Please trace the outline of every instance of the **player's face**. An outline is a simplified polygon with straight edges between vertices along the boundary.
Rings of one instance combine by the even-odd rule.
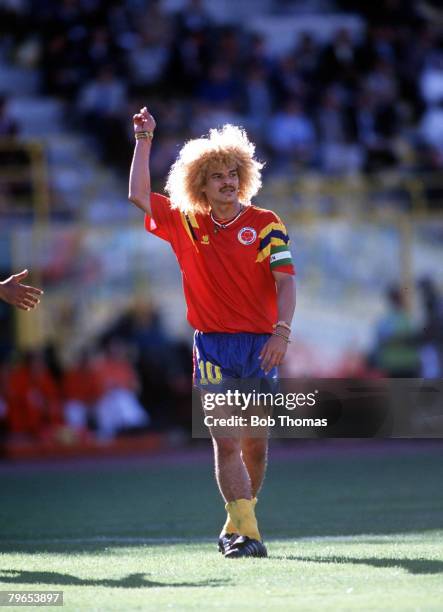
[[[217,167],[210,168],[205,186],[203,190],[209,202],[214,202],[222,204],[236,203],[238,199],[239,179],[236,167],[219,166]]]

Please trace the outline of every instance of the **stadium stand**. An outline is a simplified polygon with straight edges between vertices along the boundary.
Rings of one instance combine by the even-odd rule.
[[[387,374],[381,362],[373,359],[386,288],[396,283],[405,293],[404,305],[412,326],[418,364],[413,373],[441,375],[443,358],[438,307],[429,305],[429,284],[416,293],[415,280],[428,277],[437,296],[442,283],[443,133],[443,30],[419,4],[394,0],[360,8],[345,0],[298,1],[270,0],[234,2],[104,0],[43,0],[38,3],[0,3],[0,77],[3,95],[0,105],[0,157],[11,160],[11,141],[16,157],[0,171],[0,268],[6,272],[22,264],[34,268],[47,293],[45,309],[27,318],[17,313],[14,333],[11,313],[2,305],[0,408],[4,431],[27,430],[14,416],[9,393],[11,363],[15,349],[39,350],[49,343],[54,347],[59,377],[54,380],[58,402],[73,400],[71,378],[84,351],[99,352],[113,337],[123,338],[130,349],[130,360],[142,384],[136,395],[152,418],[152,428],[190,427],[185,406],[189,391],[189,330],[186,325],[178,271],[166,244],[145,238],[137,212],[126,203],[126,179],[132,147],[130,117],[141,105],[148,104],[158,123],[151,167],[155,189],[161,190],[180,143],[226,121],[243,125],[257,144],[259,157],[266,160],[264,187],[256,202],[282,213],[289,222],[298,271],[299,303],[296,317],[297,341],[291,346],[287,374],[334,376]],[[71,405],[61,419],[84,419]],[[167,333],[158,328],[156,310],[167,324]],[[152,355],[168,355],[159,367]],[[86,419],[86,430],[97,431],[97,425]],[[165,407],[177,407],[165,418]],[[94,406],[100,396],[85,402]]]

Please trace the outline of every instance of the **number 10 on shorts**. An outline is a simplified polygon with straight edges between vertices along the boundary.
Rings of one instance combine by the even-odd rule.
[[[220,366],[216,366],[208,361],[199,360],[198,365],[200,376],[200,384],[204,385],[211,384],[216,384],[220,383],[222,379],[222,375]]]

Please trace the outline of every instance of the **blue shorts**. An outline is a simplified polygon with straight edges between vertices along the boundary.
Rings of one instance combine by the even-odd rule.
[[[194,370],[193,379],[194,385],[203,390],[215,385],[221,386],[225,383],[234,379],[253,380],[259,379],[262,383],[266,381],[277,382],[277,366],[267,374],[261,369],[259,357],[261,351],[271,334],[239,333],[208,333],[196,331],[194,335],[194,345],[193,350]]]

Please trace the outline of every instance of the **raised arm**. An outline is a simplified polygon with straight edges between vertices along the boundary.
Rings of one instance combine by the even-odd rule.
[[[146,213],[151,215],[150,200],[150,177],[149,162],[152,139],[156,124],[155,120],[149,113],[145,106],[138,113],[133,116],[133,120],[134,134],[136,139],[133,158],[130,171],[128,199],[139,208]]]

